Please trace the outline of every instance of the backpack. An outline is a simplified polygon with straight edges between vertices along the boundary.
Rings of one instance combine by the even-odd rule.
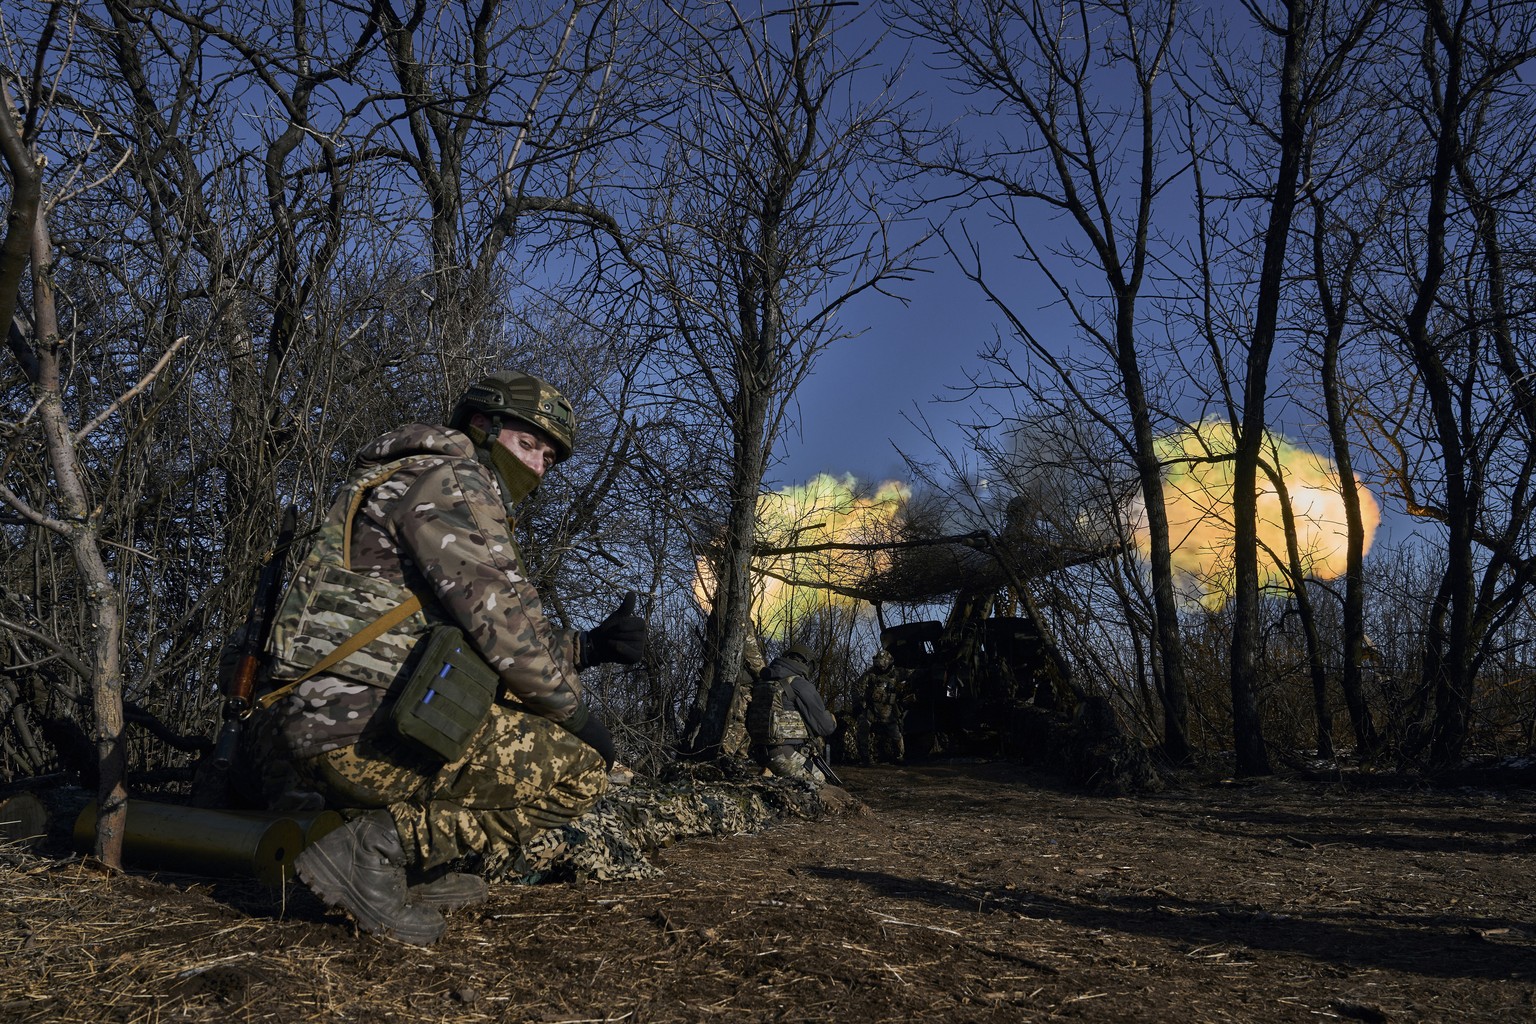
[[[749,737],[753,743],[767,747],[805,743],[810,739],[810,731],[803,717],[795,706],[791,688],[797,676],[792,675],[781,679],[765,677],[755,685],[747,713],[746,725]]]

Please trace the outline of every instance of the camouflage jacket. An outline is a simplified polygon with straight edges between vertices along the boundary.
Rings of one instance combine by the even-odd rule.
[[[575,631],[557,629],[546,619],[539,595],[525,575],[493,472],[476,459],[473,445],[464,434],[447,428],[412,423],[384,435],[362,449],[310,552],[286,592],[267,648],[276,685],[295,677],[368,622],[414,592],[424,608],[337,665],[304,681],[271,707],[292,756],[303,757],[353,744],[387,702],[412,647],[437,622],[455,623],[501,678],[501,697],[552,720],[565,721],[580,704]],[[389,477],[371,488],[366,484],[392,468]],[[354,498],[357,502],[348,537],[347,520]]]
[[[871,667],[860,678],[858,687],[863,689],[867,714],[872,722],[883,723],[893,722],[899,717],[903,701],[902,676],[894,667],[883,672]]]

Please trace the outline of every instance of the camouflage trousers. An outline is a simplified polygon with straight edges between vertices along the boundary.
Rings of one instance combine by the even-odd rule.
[[[757,761],[771,770],[774,776],[811,782],[818,785],[827,781],[824,775],[810,760],[808,747],[800,744],[786,744],[767,748],[760,746],[753,748]]]
[[[721,744],[721,753],[728,756],[743,757],[748,756],[749,742],[746,725],[746,712],[751,692],[738,685],[733,692],[732,700],[729,707],[726,725]]]
[[[867,713],[861,713],[857,719],[855,727],[857,757],[860,764],[867,765],[872,764],[871,747],[871,735],[870,720]]]
[[[870,731],[874,755],[878,760],[895,763],[901,763],[905,760],[904,731],[903,723],[900,718],[890,721],[875,721],[870,724]]]
[[[409,741],[389,734],[366,735],[356,744],[314,756],[295,765],[299,774],[326,797],[327,806],[349,809],[388,808],[406,851],[421,868],[430,869],[471,854],[502,857],[521,848],[540,831],[562,826],[585,813],[606,792],[608,776],[599,753],[555,722],[496,704],[462,757],[446,765],[421,751]]]

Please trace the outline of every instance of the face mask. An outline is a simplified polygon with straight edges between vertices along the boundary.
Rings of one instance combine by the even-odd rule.
[[[510,515],[511,509],[534,492],[540,484],[540,477],[500,442],[492,440],[484,431],[472,426],[466,426],[465,432],[474,444],[478,455],[489,464],[497,476],[503,490],[504,503]]]

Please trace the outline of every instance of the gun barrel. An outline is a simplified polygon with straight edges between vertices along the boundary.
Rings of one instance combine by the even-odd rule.
[[[832,769],[829,762],[819,753],[813,753],[811,756],[811,762],[825,777],[829,781],[836,785],[841,786],[843,781],[840,778]]]
[[[232,714],[226,704],[226,717],[218,732],[210,759],[215,770],[226,773],[231,767],[235,759],[242,730],[242,710]]]
[[[251,711],[253,694],[262,664],[263,650],[271,621],[274,617],[282,582],[284,561],[295,537],[297,525],[296,508],[290,504],[284,511],[275,546],[262,565],[240,639],[238,662],[223,682],[222,721],[211,752],[199,766],[192,802],[199,807],[221,807],[229,798],[228,776],[237,757],[243,720]]]
[[[296,532],[296,509],[291,505],[285,509],[275,546],[264,562],[258,575],[256,588],[247,615],[238,663],[227,684],[225,719],[243,715],[250,705],[250,700],[261,664],[263,650],[271,622],[275,615],[282,582],[284,560]]]

